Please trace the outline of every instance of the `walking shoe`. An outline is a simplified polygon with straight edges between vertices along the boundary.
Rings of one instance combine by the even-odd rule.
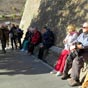
[[[56,74],[56,76],[61,76],[62,74],[62,73],[58,71]]]
[[[19,50],[23,52],[25,50],[23,49]]]
[[[53,70],[49,73],[52,74],[56,74],[58,72],[55,70]]]
[[[72,78],[71,78],[69,80],[68,78],[69,85],[72,87],[80,85],[79,84],[79,82],[78,82]]]
[[[62,74],[64,75],[60,78],[63,80],[65,80],[69,78],[70,76],[71,75]]]

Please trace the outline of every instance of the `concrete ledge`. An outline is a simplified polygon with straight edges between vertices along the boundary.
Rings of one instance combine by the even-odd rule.
[[[54,67],[59,56],[62,50],[63,49],[55,46],[52,46],[47,52],[47,49],[44,53],[44,55],[43,60],[47,63],[53,67]]]
[[[52,46],[49,50],[45,50],[43,60],[50,65],[54,67],[54,65],[55,65],[58,58],[62,50],[63,49],[55,46]],[[39,50],[39,49],[39,45],[35,47],[34,52],[34,54],[37,58]]]
[[[49,50],[55,53],[60,54],[60,53],[62,50],[62,48],[54,46],[52,46]]]

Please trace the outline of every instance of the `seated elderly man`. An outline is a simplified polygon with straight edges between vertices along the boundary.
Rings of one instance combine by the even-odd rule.
[[[64,80],[68,78],[69,77],[68,72],[71,67],[72,67],[71,78],[67,81],[69,81],[70,86],[75,86],[79,84],[79,79],[80,69],[81,69],[83,65],[85,60],[88,60],[88,59],[85,58],[88,53],[88,22],[86,22],[83,24],[83,28],[81,29],[83,29],[83,33],[81,33],[78,37],[76,41],[75,40],[73,44],[70,48],[71,52],[67,58],[65,65],[64,72],[63,73],[62,80]]]

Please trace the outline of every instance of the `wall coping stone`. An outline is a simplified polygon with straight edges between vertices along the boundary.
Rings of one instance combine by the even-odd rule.
[[[61,52],[63,48],[62,48],[55,46],[51,46],[53,47],[49,48],[49,51],[52,51],[58,54],[60,54],[60,52]]]

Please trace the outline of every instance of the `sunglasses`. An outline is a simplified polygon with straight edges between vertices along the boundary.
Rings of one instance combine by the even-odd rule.
[[[85,29],[88,28],[88,27],[81,27]]]

